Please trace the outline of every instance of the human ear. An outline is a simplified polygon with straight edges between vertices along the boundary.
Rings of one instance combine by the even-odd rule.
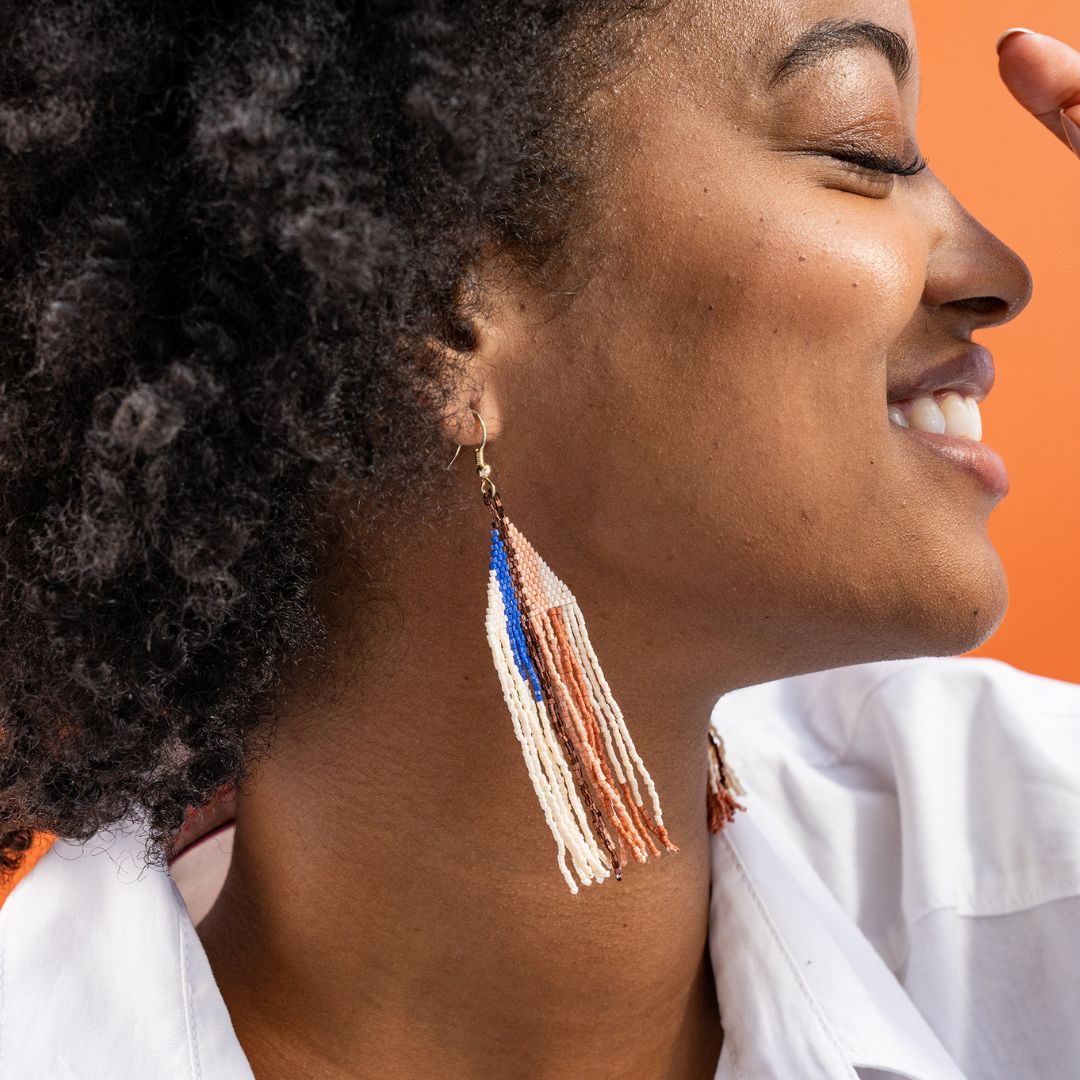
[[[463,445],[479,445],[483,438],[483,430],[472,410],[482,415],[489,442],[498,437],[502,429],[504,390],[513,366],[522,361],[521,313],[527,308],[522,293],[527,287],[506,258],[490,247],[483,256],[468,268],[457,290],[458,323],[440,338],[428,337],[424,342],[461,376],[442,413],[439,429],[449,441]]]

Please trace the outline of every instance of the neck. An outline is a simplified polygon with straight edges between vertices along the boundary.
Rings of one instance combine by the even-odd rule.
[[[572,896],[555,863],[556,846],[536,799],[498,684],[484,633],[486,534],[471,515],[434,535],[425,533],[399,546],[388,572],[393,608],[338,574],[321,591],[331,650],[317,674],[300,672],[282,701],[274,747],[238,800],[233,859],[222,895],[198,929],[238,1036],[257,1076],[365,1077],[470,1076],[711,1078],[722,1038],[707,947],[711,839],[706,822],[708,714],[721,689],[698,685],[703,659],[672,634],[659,653],[657,611],[639,624],[609,616],[578,591],[597,653],[661,797],[666,828],[680,851],[625,865],[621,882],[611,877]]]

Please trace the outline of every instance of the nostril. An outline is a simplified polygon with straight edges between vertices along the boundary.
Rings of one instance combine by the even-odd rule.
[[[1009,302],[999,297],[991,296],[983,296],[979,297],[971,297],[951,302],[948,306],[979,315],[984,318],[989,317],[990,321],[1006,319],[1009,314],[1011,307]]]

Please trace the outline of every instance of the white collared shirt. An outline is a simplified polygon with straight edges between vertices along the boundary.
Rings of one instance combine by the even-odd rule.
[[[716,1080],[1060,1080],[1080,1073],[1080,830],[1080,687],[1029,675],[993,661],[944,659],[861,665],[740,690],[720,699],[712,719],[747,790],[746,810],[713,839],[709,943],[725,1037]],[[100,834],[84,845],[58,840],[16,887],[0,911],[0,1080],[253,1080],[194,926],[211,901],[227,870],[231,828],[220,829],[186,849],[167,872],[143,865],[144,834],[135,826]]]

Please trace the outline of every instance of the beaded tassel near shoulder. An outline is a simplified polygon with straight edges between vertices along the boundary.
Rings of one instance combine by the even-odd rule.
[[[746,807],[736,801],[735,796],[747,794],[734,772],[726,762],[723,739],[710,725],[708,731],[709,749],[708,810],[708,826],[711,832],[716,833],[720,832],[725,824],[734,820],[735,811],[745,811]]]
[[[613,874],[619,880],[629,852],[638,863],[662,852],[656,841],[670,852],[679,851],[668,835],[655,785],[636,748],[592,646],[576,598],[506,515],[499,495],[493,490],[483,492],[493,518],[488,590],[487,635],[501,686],[538,800],[556,842],[558,865],[572,893],[578,893],[577,881],[587,885]]]

